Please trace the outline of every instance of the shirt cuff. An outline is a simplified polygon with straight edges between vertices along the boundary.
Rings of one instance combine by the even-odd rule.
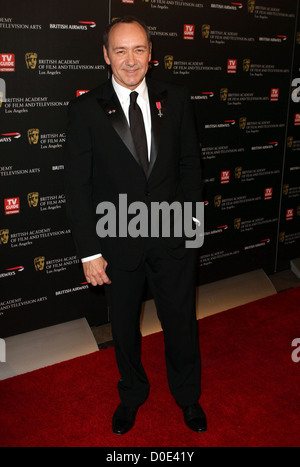
[[[102,257],[102,254],[99,254],[95,255],[87,257],[81,259],[82,264],[83,263],[94,260],[95,259]]]

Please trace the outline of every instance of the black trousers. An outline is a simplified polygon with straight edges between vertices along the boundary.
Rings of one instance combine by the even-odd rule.
[[[119,395],[124,404],[131,407],[139,406],[146,400],[149,390],[149,383],[141,361],[140,354],[141,335],[140,330],[140,318],[145,282],[148,279],[164,334],[166,366],[170,390],[176,401],[181,406],[186,406],[197,402],[200,396],[201,363],[199,347],[195,300],[196,292],[195,278],[196,274],[197,250],[186,249],[183,258],[179,259],[173,258],[166,249],[163,243],[157,239],[147,239],[143,261],[135,271],[124,271],[108,266],[107,273],[113,283],[106,288],[110,312],[111,322],[116,358],[121,378],[118,384]]]

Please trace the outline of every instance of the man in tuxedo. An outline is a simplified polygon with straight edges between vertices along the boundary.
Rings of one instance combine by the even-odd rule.
[[[173,235],[169,238],[125,235],[107,236],[96,230],[98,205],[105,201],[113,203],[118,211],[119,194],[126,194],[128,203],[141,202],[150,207],[153,202],[181,203],[190,202],[193,206],[201,201],[202,187],[199,148],[189,95],[185,88],[145,78],[151,58],[151,44],[150,33],[144,23],[132,16],[115,20],[104,33],[104,57],[112,72],[112,79],[70,103],[66,166],[67,208],[72,231],[87,282],[94,286],[105,286],[109,305],[116,358],[121,377],[118,386],[121,402],[113,415],[113,433],[124,434],[133,427],[139,406],[145,402],[149,391],[149,383],[140,359],[140,315],[145,283],[147,279],[154,297],[164,334],[166,363],[169,387],[184,416],[184,421],[189,428],[199,433],[206,431],[206,416],[198,402],[200,395],[201,366],[195,306],[195,285],[197,250],[185,247],[186,238]]]

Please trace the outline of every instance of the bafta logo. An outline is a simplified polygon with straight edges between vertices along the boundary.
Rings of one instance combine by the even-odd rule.
[[[285,232],[281,232],[279,236],[279,241],[280,243],[284,243],[285,241],[285,234],[286,236]]]
[[[166,70],[172,70],[174,61],[174,57],[171,55],[166,55],[164,59],[165,67]]]
[[[235,179],[241,179],[242,175],[242,167],[236,167],[235,170]]]
[[[246,130],[247,124],[247,118],[245,117],[241,117],[239,121],[239,126],[241,130]]]
[[[29,129],[27,133],[29,144],[34,144],[32,145],[38,144],[39,138],[39,129]]]
[[[202,26],[202,37],[205,39],[209,39],[210,33],[210,25],[206,25],[208,24]]]
[[[222,196],[220,195],[216,195],[214,198],[214,205],[216,208],[220,208],[222,203]]]
[[[241,228],[241,218],[237,218],[235,219],[234,220],[234,229],[236,230],[240,230]]]
[[[28,69],[33,70],[36,68],[37,62],[37,53],[30,52],[25,54],[25,61],[27,68]]]
[[[34,258],[34,266],[36,271],[43,271],[45,266],[45,258],[44,256],[41,256]]]
[[[27,196],[28,203],[30,208],[34,208],[38,206],[39,198],[39,193],[37,192],[31,192],[33,193],[29,193]]]
[[[287,146],[289,149],[293,148],[293,136],[289,136],[287,139]]]
[[[252,14],[255,12],[255,0],[248,0],[248,12]]]
[[[289,184],[285,184],[284,186],[283,184],[283,194],[284,196],[288,196],[289,192]]]
[[[245,72],[249,72],[250,70],[251,64],[251,60],[249,59],[244,59],[243,62],[243,71]]]
[[[1,244],[5,245],[3,244],[8,244],[9,238],[9,230],[7,229],[4,229],[0,230],[0,246]]]
[[[220,91],[220,98],[221,102],[226,102],[228,98],[228,89],[226,88],[222,88]]]

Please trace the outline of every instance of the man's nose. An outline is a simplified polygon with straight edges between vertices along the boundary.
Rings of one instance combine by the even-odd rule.
[[[133,51],[129,51],[126,58],[126,64],[129,66],[134,66],[135,64],[135,57]]]

